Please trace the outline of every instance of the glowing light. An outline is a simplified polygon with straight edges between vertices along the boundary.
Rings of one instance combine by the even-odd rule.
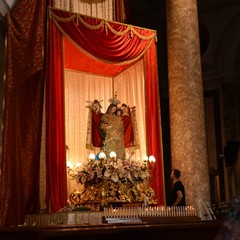
[[[95,154],[94,153],[90,153],[89,155],[89,159],[92,160],[96,159],[95,158]]]
[[[81,163],[79,162],[77,163],[76,164],[76,168],[80,167],[81,165]]]
[[[142,158],[144,162],[147,161],[148,161],[148,156],[144,155]]]
[[[71,169],[73,169],[73,163],[71,161],[67,161],[67,167]]]
[[[106,154],[104,152],[100,152],[99,154],[99,158],[102,159],[106,158]]]
[[[156,160],[154,156],[152,155],[150,156],[149,157],[149,162],[154,163],[156,162]]]
[[[113,150],[112,153],[111,151],[109,156],[111,157],[109,158],[116,158],[117,155],[116,154]]]

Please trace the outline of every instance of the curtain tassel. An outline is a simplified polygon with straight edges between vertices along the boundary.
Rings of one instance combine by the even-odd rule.
[[[133,36],[132,26],[130,29],[130,38],[134,37]]]
[[[79,27],[79,22],[78,15],[76,15],[76,23]]]

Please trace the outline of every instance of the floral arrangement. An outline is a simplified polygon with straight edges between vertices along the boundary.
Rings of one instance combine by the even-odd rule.
[[[146,162],[142,162],[131,159],[131,158],[123,160],[117,158],[116,154],[113,151],[110,155],[110,158],[106,158],[106,155],[101,151],[98,156],[100,158],[97,160],[90,157],[89,161],[76,169],[74,173],[71,174],[72,178],[76,180],[77,182],[82,184],[93,185],[101,182],[104,180],[110,180],[115,183],[119,182],[129,182],[133,184],[137,184],[149,179],[150,175]]]
[[[106,157],[105,152],[101,152],[95,157],[94,153],[89,155],[89,160],[75,169],[71,169],[68,173],[71,177],[83,186],[79,191],[76,190],[70,194],[69,201],[73,206],[99,203],[102,206],[106,206],[110,203],[123,202],[143,202],[145,198],[149,204],[156,204],[155,194],[154,190],[150,186],[149,181],[150,183],[151,172],[148,166],[147,158],[142,161],[133,160],[132,155],[127,159],[119,159],[114,151],[110,153],[109,157]],[[153,160],[149,157],[148,161],[154,163],[155,158],[152,155]]]

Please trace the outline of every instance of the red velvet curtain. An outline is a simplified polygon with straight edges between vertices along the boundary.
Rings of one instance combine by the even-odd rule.
[[[159,84],[158,86],[157,59],[157,54],[156,50],[155,45],[152,44],[150,48],[145,55],[145,63],[146,85],[146,113],[147,119],[146,117],[147,140],[147,149],[149,155],[153,155],[156,159],[153,169],[150,163],[149,167],[152,168],[153,174],[153,178],[151,182],[152,187],[155,191],[158,201],[161,205],[165,204],[164,178],[164,168],[162,148],[161,128],[160,109]],[[155,71],[152,70],[155,69]]]
[[[61,33],[52,22],[50,22],[49,29],[49,41],[47,65],[46,86],[46,155],[47,177],[47,190],[46,201],[48,210],[55,212],[66,205],[67,201],[67,197],[66,154],[64,118],[64,99],[63,68],[63,38]],[[50,203],[50,206],[47,204]]]
[[[106,22],[101,19],[98,19],[72,13],[54,9],[50,9],[50,14],[60,31],[71,39],[79,46],[86,51],[96,57],[105,61],[114,62],[121,62],[133,60],[143,55],[143,54],[154,41],[155,32],[140,28],[132,27],[129,25],[121,24],[113,22]],[[56,15],[62,19],[59,21]],[[120,33],[116,35],[115,31]],[[115,30],[111,31],[111,29]]]
[[[6,67],[6,75],[4,93],[4,99],[5,103],[3,121],[2,163],[1,167],[0,222],[0,226],[7,226],[23,224],[26,213],[37,213],[39,210],[39,169],[41,138],[42,115],[43,105],[43,60],[44,38],[44,32],[45,26],[44,21],[46,10],[46,1],[24,0],[20,0],[8,16],[7,46]]]
[[[54,42],[54,45],[50,46],[50,52],[49,60],[55,64],[50,63],[48,83],[53,88],[55,84],[62,84],[63,73],[60,64],[62,56],[59,52],[55,53],[53,49],[59,49],[63,46],[61,41],[51,39],[56,37],[56,39],[60,38],[54,25],[55,24],[61,32],[69,38],[85,51],[102,60],[114,63],[127,63],[137,60],[145,54],[146,91],[146,102],[147,128],[148,154],[156,157],[156,162],[154,170],[154,176],[152,184],[156,193],[159,204],[164,204],[164,192],[163,181],[164,177],[163,170],[163,164],[161,146],[160,116],[158,82],[156,49],[155,40],[155,31],[135,27],[128,25],[111,22],[107,22],[103,20],[75,14],[54,9],[50,9],[50,32],[51,30],[50,40]],[[47,121],[47,124],[52,124],[48,126],[49,131],[53,131],[48,136],[54,136],[54,127],[58,126],[57,122],[63,122],[63,116],[58,115],[55,119],[56,123],[53,121]],[[59,106],[64,103],[61,97],[56,90],[49,93],[49,101],[55,101],[59,100]],[[59,160],[57,156],[64,156],[55,152],[56,155],[52,154],[51,159],[57,159],[63,163],[66,159]],[[47,145],[50,151],[51,146],[50,141]],[[62,151],[62,143],[57,151]],[[53,60],[54,57],[58,57],[58,60]],[[50,108],[55,107],[48,103]],[[47,110],[50,115],[51,109]],[[51,188],[55,186],[50,183]],[[59,207],[52,206],[56,209]]]

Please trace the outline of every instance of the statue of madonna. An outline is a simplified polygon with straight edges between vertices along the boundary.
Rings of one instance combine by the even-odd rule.
[[[87,139],[87,148],[92,150],[92,147],[98,147],[109,157],[110,152],[114,151],[119,159],[125,159],[125,149],[131,147],[139,148],[137,129],[135,115],[135,110],[131,112],[129,107],[127,107],[127,115],[126,112],[126,104],[124,104],[120,107],[118,107],[119,101],[117,100],[115,95],[115,98],[110,99],[110,104],[107,109],[105,113],[100,112],[101,106],[99,100],[94,100],[88,107],[90,111],[89,112],[88,126]]]
[[[116,114],[118,109],[116,104],[110,104],[105,114],[101,117],[100,130],[102,134],[103,145],[102,150],[108,157],[110,153],[110,152],[114,151],[120,159],[125,159],[124,135],[124,133],[123,122],[121,117],[122,116],[120,116]]]

